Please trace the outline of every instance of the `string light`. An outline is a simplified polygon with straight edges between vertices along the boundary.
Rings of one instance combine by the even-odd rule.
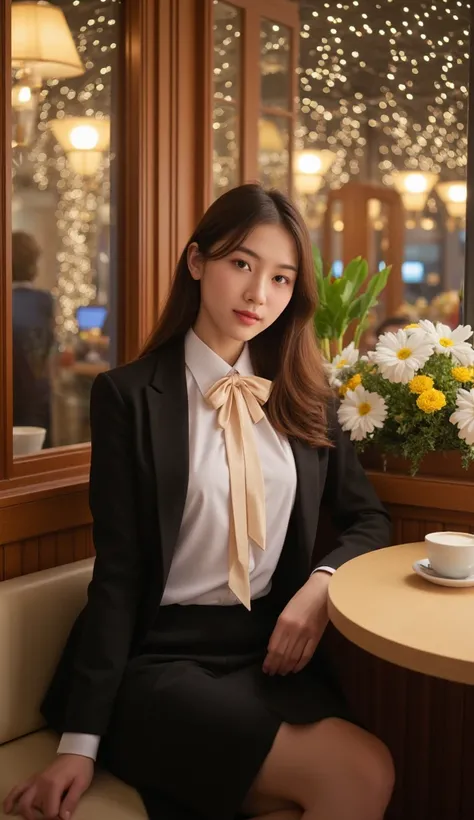
[[[400,0],[339,2],[328,2],[315,14],[312,0],[302,0],[302,13],[300,84],[300,126],[297,133],[301,145],[308,148],[326,145],[337,150],[338,157],[326,179],[332,187],[338,187],[361,172],[360,161],[376,158],[379,176],[385,184],[392,184],[394,171],[403,169],[424,171],[462,179],[465,175],[467,156],[466,127],[470,4],[451,0],[424,2]]]
[[[409,170],[435,173],[450,179],[465,179],[467,155],[467,116],[470,3],[458,0],[385,0],[379,3],[372,0],[332,0],[316,5],[314,0],[301,0],[300,63],[298,70],[299,90],[299,122],[296,132],[296,149],[328,148],[336,153],[336,158],[325,178],[330,187],[338,187],[364,172],[390,186],[395,171]],[[238,180],[237,146],[233,127],[227,141],[220,138],[228,130],[227,109],[220,104],[226,93],[222,88],[226,81],[233,90],[238,85],[240,70],[235,57],[235,36],[240,34],[239,12],[234,9],[234,20],[230,20],[232,5],[214,0],[215,21],[214,30],[215,87],[214,128],[219,133],[219,141],[215,138],[214,173],[217,186],[229,187]],[[282,37],[284,26],[278,31],[261,25],[261,74],[265,77],[270,68],[283,84],[289,39]],[[279,160],[284,167],[286,159],[283,152]],[[260,163],[266,171],[265,158],[260,157]]]

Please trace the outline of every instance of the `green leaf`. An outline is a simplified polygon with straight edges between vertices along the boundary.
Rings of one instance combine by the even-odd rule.
[[[325,280],[323,274],[323,268],[321,255],[317,247],[313,247],[313,257],[317,290],[319,303],[321,307],[325,305],[326,301],[325,284]]]
[[[368,266],[366,261],[358,257],[349,264],[344,271],[342,278],[345,283],[345,285],[342,297],[344,303],[348,305],[353,301],[355,295],[360,289],[368,275]]]

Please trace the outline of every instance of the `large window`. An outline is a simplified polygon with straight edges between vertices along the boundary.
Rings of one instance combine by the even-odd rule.
[[[467,113],[469,74],[469,3],[448,0],[438,3],[374,3],[368,0],[343,5],[335,0],[322,3],[306,0],[301,3],[301,38],[299,76],[299,120],[297,143],[295,189],[313,238],[336,276],[348,260],[358,254],[368,257],[372,270],[385,263],[395,264],[384,304],[380,305],[373,327],[390,312],[415,321],[421,316],[454,324],[460,321],[465,258],[467,135]]]
[[[93,3],[76,0],[56,0],[51,4],[13,2],[11,8],[12,38],[12,348],[13,370],[13,456],[29,455],[41,449],[81,443],[89,440],[89,397],[93,377],[116,363],[116,251],[113,227],[115,203],[115,90],[119,44],[120,3],[112,0]]]
[[[299,6],[290,0],[235,0],[228,2],[212,1],[213,26],[212,151],[213,193],[214,197],[243,182],[260,180],[264,185],[290,191],[292,186],[292,163],[294,136],[296,121],[296,75],[299,22]]]

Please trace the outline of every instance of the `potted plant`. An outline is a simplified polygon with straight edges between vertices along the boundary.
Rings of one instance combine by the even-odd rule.
[[[378,303],[378,298],[386,285],[392,267],[386,267],[369,277],[367,261],[358,256],[348,264],[340,277],[335,277],[331,270],[324,276],[321,257],[318,250],[313,250],[318,296],[318,307],[315,314],[315,331],[323,352],[328,362],[332,361],[332,350],[336,349],[336,355],[341,356],[343,349],[343,339],[349,327],[353,333],[353,341],[350,351],[358,349],[362,334],[367,327],[370,313]]]

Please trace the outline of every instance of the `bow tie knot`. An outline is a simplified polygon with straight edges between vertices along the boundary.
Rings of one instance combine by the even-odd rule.
[[[268,399],[271,388],[271,381],[255,376],[243,376],[234,372],[215,383],[205,395],[206,402],[217,411],[217,424],[223,429],[229,470],[230,488],[229,569],[229,587],[244,605],[250,610],[249,547],[249,539],[253,540],[261,549],[265,549],[266,524],[265,517],[265,492],[263,476],[255,441],[253,426],[264,418],[263,406]]]

